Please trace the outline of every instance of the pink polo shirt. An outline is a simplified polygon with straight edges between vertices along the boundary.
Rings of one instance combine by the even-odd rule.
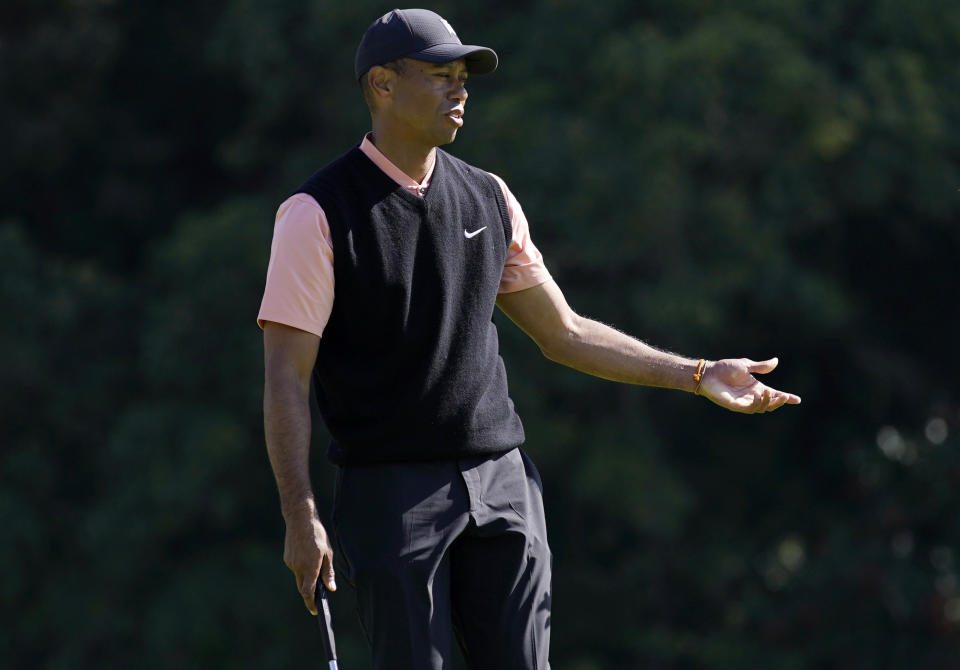
[[[257,321],[262,329],[264,321],[272,321],[291,326],[321,336],[331,313],[334,297],[334,251],[328,222],[322,208],[312,196],[299,192],[282,203],[277,212],[264,293]],[[551,279],[541,255],[532,242],[528,222],[518,201],[499,177],[492,175],[499,184],[505,197],[512,226],[512,237],[499,287],[499,293],[509,293],[537,286]],[[386,158],[374,145],[368,132],[359,148],[370,160],[399,185],[422,197],[429,186],[433,170],[431,165],[422,183],[417,183]]]

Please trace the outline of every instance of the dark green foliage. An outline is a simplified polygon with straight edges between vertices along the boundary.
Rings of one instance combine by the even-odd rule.
[[[781,356],[772,384],[802,394],[805,404],[762,417],[734,416],[683,394],[620,386],[554,366],[504,318],[498,316],[511,387],[544,479],[555,567],[553,659],[557,669],[953,669],[960,663],[959,517],[960,431],[957,289],[960,284],[960,5],[947,1],[551,2],[435,4],[468,42],[493,46],[502,58],[496,75],[471,79],[466,125],[452,152],[505,178],[522,202],[548,264],[574,308],[662,346],[698,356]],[[9,668],[319,667],[317,634],[281,561],[283,528],[263,444],[261,342],[256,323],[275,207],[307,174],[361,139],[369,120],[352,72],[353,49],[366,25],[389,7],[373,3],[224,0],[203,2],[15,1],[0,9],[0,304],[4,306],[0,473],[0,594],[8,620],[0,630],[0,660]],[[344,667],[364,667],[365,649],[348,587],[332,598]],[[332,477],[320,426],[314,442],[316,488],[329,509]]]

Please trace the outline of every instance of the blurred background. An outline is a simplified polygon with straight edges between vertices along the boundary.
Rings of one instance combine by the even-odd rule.
[[[471,80],[467,122],[451,152],[504,178],[524,206],[537,245],[574,308],[665,348],[698,357],[781,357],[769,384],[803,395],[803,404],[765,416],[738,416],[683,393],[615,385],[552,365],[506,318],[497,317],[514,399],[526,424],[527,449],[541,469],[554,558],[553,667],[557,669],[960,669],[960,511],[955,490],[960,483],[960,314],[960,6],[952,0],[595,0],[489,0],[475,3],[433,2],[467,43],[490,45],[501,57],[500,71]],[[283,524],[262,437],[262,340],[256,324],[276,207],[307,175],[360,141],[370,122],[352,72],[353,52],[367,24],[394,6],[370,1],[240,0],[5,0],[0,8],[0,343],[2,350],[0,485],[0,664],[7,668],[321,668],[319,636],[282,561]],[[340,589],[332,601],[343,667],[366,667],[367,655],[349,587]],[[315,483],[327,519],[333,476],[321,425],[314,439]]]

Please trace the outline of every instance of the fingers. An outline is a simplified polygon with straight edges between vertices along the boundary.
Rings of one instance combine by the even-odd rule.
[[[333,561],[332,552],[328,552],[324,554],[323,561],[320,573],[321,578],[324,585],[329,591],[336,591],[335,575],[333,565]]]
[[[762,413],[768,411],[772,398],[771,388],[764,387],[764,388],[759,400],[759,406],[756,407],[755,411],[758,413]]]
[[[317,615],[318,611],[315,597],[318,580],[322,582],[325,588],[330,591],[336,591],[336,587],[332,552],[328,549],[321,555],[321,564],[314,570],[305,571],[302,577],[298,577],[298,589],[306,607],[311,614]]]
[[[729,410],[740,413],[751,414],[771,412],[787,404],[797,405],[801,403],[801,398],[796,395],[780,391],[756,382],[749,389],[729,390],[719,393],[706,395],[711,401]]]
[[[758,412],[771,412],[781,407],[786,404],[801,404],[801,399],[799,396],[792,394],[765,387],[763,394],[764,400],[763,399],[755,411]]]
[[[778,363],[778,358],[774,357],[774,358],[759,362],[748,359],[744,359],[747,364],[749,372],[763,374],[768,373],[774,370]]]
[[[316,585],[319,574],[319,570],[315,572],[312,571],[304,575],[299,584],[299,590],[305,605],[309,612],[313,615],[317,615],[318,612],[315,600],[315,595]]]

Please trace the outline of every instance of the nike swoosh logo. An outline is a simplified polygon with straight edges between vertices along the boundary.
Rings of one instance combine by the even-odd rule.
[[[468,232],[465,228],[464,231],[465,238],[469,239],[472,238],[477,235],[481,232],[486,229],[487,226],[485,226],[473,232]]]

